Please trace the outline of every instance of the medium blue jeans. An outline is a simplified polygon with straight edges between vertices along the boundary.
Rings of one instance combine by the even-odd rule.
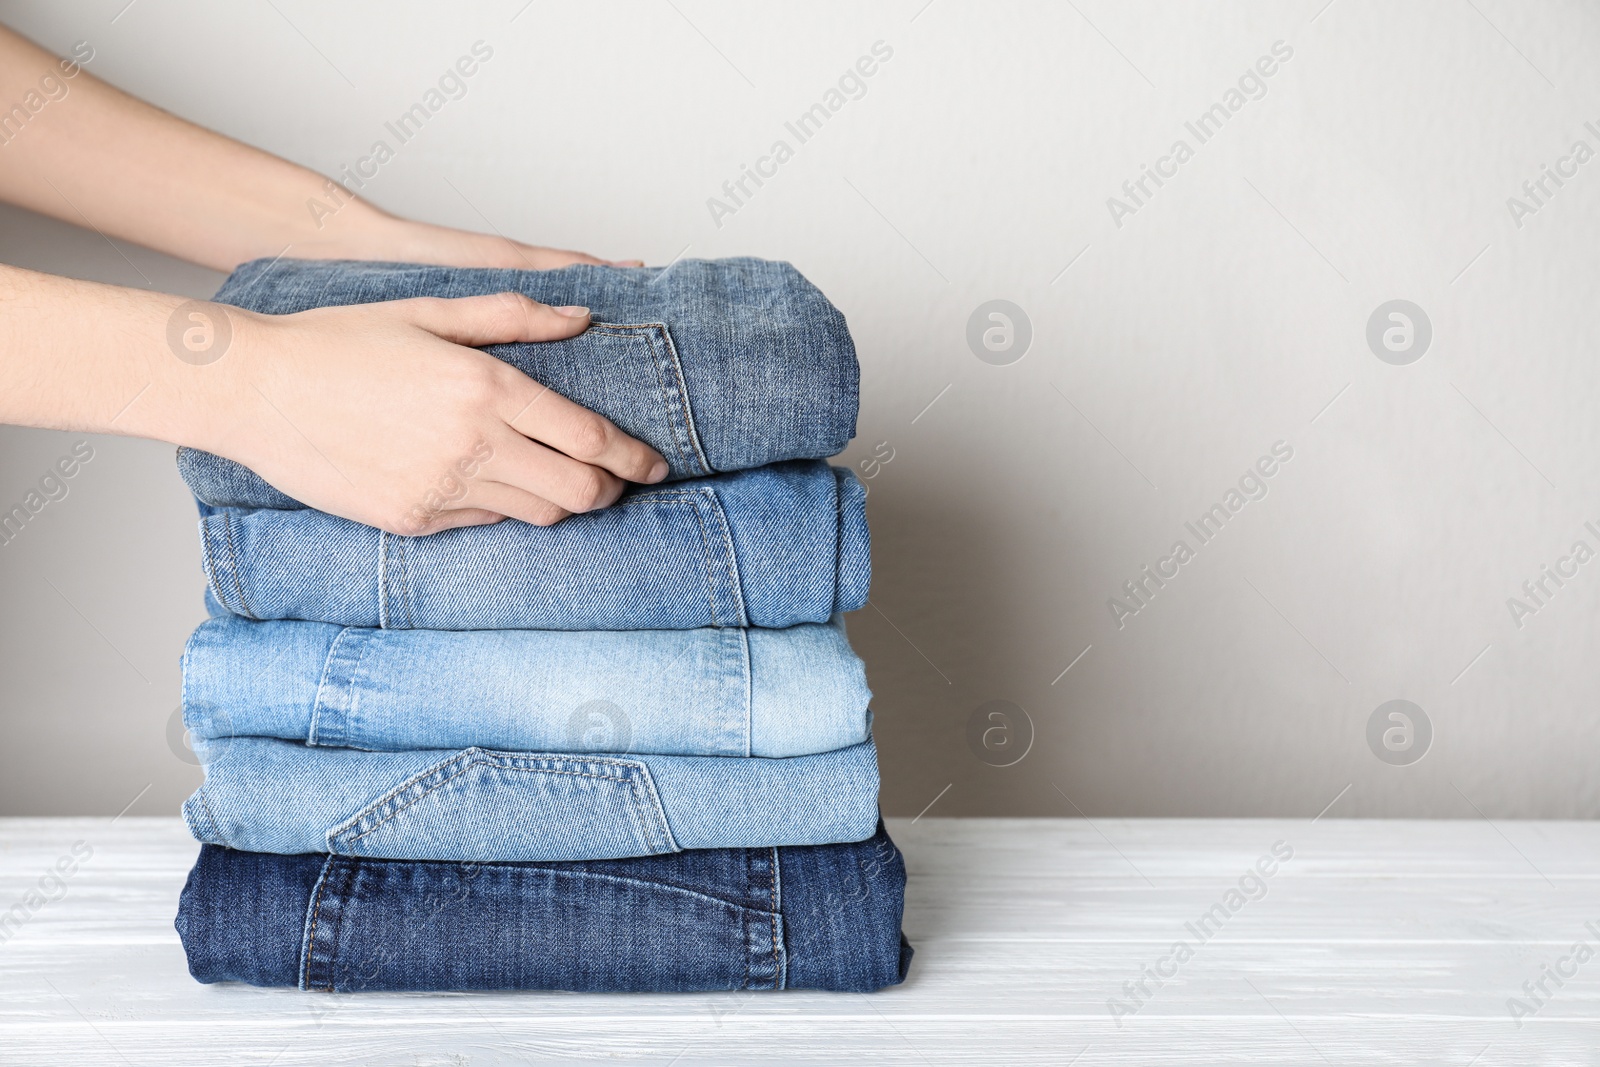
[[[199,841],[252,851],[284,853],[322,852],[359,857],[430,860],[529,861],[626,858],[700,848],[762,847],[859,841],[871,836],[877,819],[878,768],[872,740],[833,752],[786,758],[639,755],[623,756],[496,751],[479,748],[382,752],[312,746],[257,736],[195,741],[207,780],[182,808],[190,830]]]
[[[273,855],[204,846],[182,894],[176,925],[195,979],[335,992],[501,990],[562,990],[592,992],[674,992],[782,988],[869,992],[904,980],[913,952],[901,933],[905,872],[902,857],[880,826],[870,839],[858,843],[786,848],[704,850],[630,860],[563,863],[438,863],[382,861],[319,855]]]
[[[576,265],[549,271],[462,268],[341,261],[256,260],[237,269],[214,297],[220,303],[269,314],[422,296],[452,297],[517,291],[546,304],[589,306],[594,324],[585,333],[567,340],[496,345],[485,350],[568,399],[604,415],[663,454],[675,479],[752,468],[775,462],[837,455],[854,435],[860,371],[843,315],[790,264],[741,258],[712,261],[682,260],[662,269]],[[204,451],[179,449],[179,470],[199,499],[214,506],[279,509],[303,506],[241,465]]]
[[[231,612],[253,619],[296,619],[393,629],[479,630],[516,628],[602,630],[743,626],[782,627],[817,621],[864,606],[871,573],[863,487],[850,471],[812,460],[632,490],[615,505],[543,528],[512,520],[416,537],[400,536],[313,510],[216,508],[202,503],[201,538],[211,594]]]
[[[736,628],[647,631],[394,631],[305,622],[254,622],[225,614],[203,623],[190,639],[183,658],[183,704],[186,727],[197,742],[253,736],[380,751],[462,749],[475,746],[521,752],[783,757],[812,755],[866,742],[870,696],[863,665],[848,643],[842,620],[777,629]]]

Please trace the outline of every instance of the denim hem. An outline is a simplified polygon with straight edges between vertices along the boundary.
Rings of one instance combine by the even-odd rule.
[[[745,931],[748,955],[745,989],[781,989],[785,987],[787,957],[784,934],[779,885],[779,872],[776,848],[751,848],[746,851],[746,892],[749,899],[763,894],[766,898],[767,908],[747,912]]]
[[[330,643],[309,718],[306,740],[308,745],[340,747],[348,745],[351,739],[349,717],[361,688],[361,664],[373,631],[355,627],[343,627]]]
[[[355,878],[356,864],[330,855],[324,865],[308,902],[302,946],[299,988],[303,991],[335,992],[339,923]]]
[[[725,627],[708,632],[715,635],[718,644],[720,677],[708,670],[707,679],[715,685],[712,691],[719,694],[720,700],[704,704],[706,719],[710,720],[712,707],[722,710],[721,736],[738,738],[738,756],[749,757],[753,748],[754,700],[751,647],[747,627]]]
[[[203,555],[202,562],[208,583],[219,602],[236,614],[253,619],[257,617],[251,608],[243,590],[239,557],[233,545],[233,524],[230,512],[223,511],[200,519],[199,524]],[[219,540],[217,526],[222,527]]]
[[[897,979],[894,985],[904,982],[908,975],[910,966],[914,955],[914,948],[902,931],[900,938],[900,948],[897,969]]]
[[[715,491],[706,489],[699,491],[695,509],[705,543],[709,583],[712,591],[712,614],[713,626],[748,626],[748,605],[744,597],[737,559],[726,513]],[[719,542],[713,546],[711,529],[714,525]],[[723,611],[716,610],[719,598],[723,603]],[[722,567],[715,566],[719,556]]]
[[[849,469],[835,467],[837,513],[835,573],[835,612],[840,613],[858,610],[866,606],[870,590],[871,572],[871,549],[865,510],[866,490]]]
[[[378,588],[378,627],[385,629],[411,629],[415,626],[409,580],[407,550],[409,538],[390,534],[380,530],[378,552],[379,573]],[[396,613],[397,600],[400,611]]]
[[[227,846],[229,841],[222,834],[218,823],[207,802],[202,788],[189,797],[182,806],[181,813],[192,836],[198,841]]]

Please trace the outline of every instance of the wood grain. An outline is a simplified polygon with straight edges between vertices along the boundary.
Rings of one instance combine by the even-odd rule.
[[[79,841],[94,852],[0,948],[0,1064],[328,1064],[482,1065],[542,1062],[693,1064],[1295,1064],[1593,1064],[1600,1037],[1600,825],[1571,822],[1291,820],[891,820],[912,872],[906,926],[918,952],[908,984],[871,997],[806,993],[650,996],[549,994],[327,995],[193,983],[171,924],[178,892],[197,847],[175,819],[0,819],[0,914],[22,898]],[[1582,941],[1596,951],[1519,1022],[1508,1014],[1508,997],[1536,1004],[1522,988]],[[1193,951],[1167,980],[1129,992],[1147,967],[1173,972],[1172,946],[1182,939]],[[1256,882],[1246,875],[1278,843],[1293,854]],[[1108,1005],[1113,998],[1136,1010],[1114,1019]],[[1204,939],[1189,927],[1211,912]]]

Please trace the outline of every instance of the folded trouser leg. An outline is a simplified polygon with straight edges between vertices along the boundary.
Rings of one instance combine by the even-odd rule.
[[[415,297],[458,297],[514,291],[551,305],[588,305],[595,325],[572,339],[490,346],[487,351],[555,392],[608,418],[664,455],[673,478],[695,477],[793,459],[822,458],[840,453],[855,433],[860,369],[842,313],[789,264],[744,258],[712,261],[681,260],[666,268],[622,268],[576,265],[546,272],[336,261],[258,260],[238,268],[214,297],[220,303],[267,315]],[[214,454],[186,448],[179,451],[179,469],[199,499],[215,506],[290,508],[303,506],[246,468]]]
[[[902,858],[880,825],[872,837],[859,843],[783,848],[701,850],[641,859],[563,863],[455,863],[370,860],[321,855],[274,855],[205,846],[187,881],[176,923],[195,979],[332,991],[562,990],[658,992],[795,988],[866,992],[903,981],[912,954],[901,933],[905,873]]]
[[[262,738],[242,737],[196,742],[207,780],[184,805],[185,819],[198,841],[246,850],[285,853],[321,852],[371,858],[461,860],[572,860],[644,856],[687,849],[797,845],[858,841],[871,837],[877,816],[878,769],[872,740],[837,751],[789,758],[583,755],[492,751],[484,749],[377,752],[313,746]]]
[[[528,630],[482,631],[386,630],[307,622],[255,622],[224,614],[203,623],[188,643],[183,662],[185,724],[196,744],[237,737],[269,737],[312,745],[384,751],[481,747],[522,752],[646,753],[663,755],[788,757],[828,752],[859,744],[867,738],[869,694],[863,665],[848,643],[841,620],[779,629],[720,628],[581,632]]]
[[[398,535],[311,509],[222,508],[203,503],[200,530],[209,590],[217,604],[242,617],[264,620],[305,620],[390,629],[520,629],[603,630],[751,626],[784,628],[864,607],[871,572],[863,486],[849,470],[812,460],[632,490],[615,505],[543,528],[514,520],[414,537]]]

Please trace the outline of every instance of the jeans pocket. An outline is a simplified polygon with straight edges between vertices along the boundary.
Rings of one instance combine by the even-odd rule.
[[[474,860],[570,860],[648,855],[677,850],[649,771],[642,761],[498,752],[470,747],[414,775],[326,833],[329,853],[376,858]]]
[[[301,989],[346,992],[401,990],[548,989],[602,992],[647,992],[783,988],[786,959],[783,920],[778,913],[747,907],[667,882],[559,865],[460,864],[402,864],[332,857],[311,895],[300,972]],[[462,951],[462,945],[498,945],[495,952]]]
[[[689,385],[673,339],[666,322],[594,323],[582,334],[563,340],[490,346],[487,351],[560,395],[609,418],[623,430],[655,448],[667,461],[673,478],[698,477],[715,473],[702,445],[691,402]]]

